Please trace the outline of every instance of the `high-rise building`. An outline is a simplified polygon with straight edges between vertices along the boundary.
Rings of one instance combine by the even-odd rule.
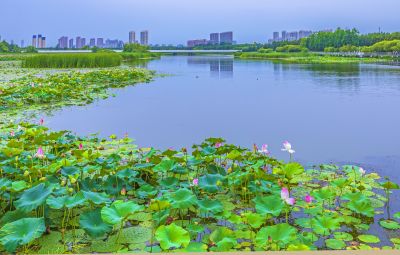
[[[296,31],[292,31],[294,32],[290,32],[289,31],[287,40],[290,41],[294,41],[298,40],[298,32]]]
[[[219,33],[211,33],[210,35],[210,39],[209,43],[212,44],[219,44],[220,41],[220,37]]]
[[[187,41],[187,47],[191,48],[196,46],[207,45],[208,43],[207,39],[198,39],[196,40],[191,40]]]
[[[34,35],[32,37],[32,45],[35,49],[37,46],[37,37],[38,36]]]
[[[83,38],[81,40],[81,48],[85,46],[86,46],[86,40],[87,39]]]
[[[129,34],[129,43],[136,43],[136,36],[135,31],[130,31]]]
[[[279,41],[279,32],[273,32],[273,41]]]
[[[103,48],[104,46],[104,39],[102,38],[97,38],[97,41],[96,46],[99,48]]]
[[[42,35],[40,34],[38,34],[38,37],[37,48],[42,48]]]
[[[89,46],[91,47],[95,47],[96,43],[96,42],[95,38],[91,38],[90,41]]]
[[[69,48],[74,48],[73,38],[72,38],[70,39],[69,40]]]
[[[83,48],[86,44],[86,39],[79,36],[77,37],[76,38],[76,43],[75,45],[77,49]]]
[[[68,48],[68,38],[67,36],[63,36],[59,38],[58,41],[58,48],[59,48],[63,49]]]
[[[286,41],[287,39],[287,32],[286,31],[282,31],[281,33],[281,37],[282,41]]]
[[[232,44],[233,42],[233,32],[231,31],[227,32],[220,33],[220,43],[223,44]]]
[[[24,40],[21,40],[21,46],[20,44],[21,48],[24,48],[25,44]],[[0,36],[0,40],[1,42],[1,38]]]
[[[313,32],[310,30],[306,31],[304,30],[300,30],[299,33],[299,39],[306,38],[304,37],[309,37]]]
[[[140,34],[140,39],[141,45],[148,45],[148,34],[149,34],[147,30],[143,31],[141,31]]]
[[[46,37],[42,37],[42,43],[41,48],[46,48]]]

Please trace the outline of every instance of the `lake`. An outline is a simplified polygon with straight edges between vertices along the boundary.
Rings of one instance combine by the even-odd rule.
[[[146,64],[147,68],[169,76],[156,78],[154,82],[116,90],[115,97],[100,101],[88,106],[66,108],[46,117],[46,124],[55,130],[66,129],[84,135],[97,132],[102,136],[113,134],[120,136],[128,133],[140,147],[173,148],[189,147],[208,137],[224,137],[228,142],[251,148],[253,144],[268,144],[272,155],[281,159],[288,160],[289,156],[281,151],[282,141],[289,140],[296,151],[294,158],[299,161],[308,165],[333,162],[341,164],[351,163],[361,165],[368,171],[377,171],[383,176],[388,175],[399,183],[400,153],[400,68],[396,66],[362,64],[318,65],[296,64],[286,64],[267,61],[237,60],[230,56],[165,56],[160,59],[151,61]]]

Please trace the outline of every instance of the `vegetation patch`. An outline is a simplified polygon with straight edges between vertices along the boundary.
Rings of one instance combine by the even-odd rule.
[[[110,67],[119,66],[121,63],[122,57],[115,53],[55,53],[53,54],[36,54],[32,56],[25,58],[22,66],[26,68],[87,68],[106,67]]]

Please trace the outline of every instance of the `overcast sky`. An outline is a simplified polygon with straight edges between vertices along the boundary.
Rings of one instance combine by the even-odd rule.
[[[234,40],[240,42],[265,42],[271,37],[273,31],[306,29],[315,30],[338,27],[359,29],[362,33],[378,31],[379,27],[386,32],[400,31],[400,0],[258,0],[199,0],[195,1],[185,0],[0,0],[0,36],[8,41],[12,39],[19,43],[21,39],[30,42],[32,34],[40,33],[47,37],[48,45],[54,45],[60,36],[74,36],[116,38],[127,41],[129,31],[149,30],[149,43],[154,44],[185,44],[188,39],[196,39],[207,38],[210,32],[234,31]]]

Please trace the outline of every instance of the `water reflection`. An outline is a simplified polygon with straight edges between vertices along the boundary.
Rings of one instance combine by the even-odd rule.
[[[229,56],[225,57],[219,57],[197,56],[192,56],[194,57],[189,57],[187,58],[187,62],[188,66],[194,66],[199,65],[204,66],[208,65],[211,77],[216,78],[233,78],[233,69],[234,61],[233,57]]]

